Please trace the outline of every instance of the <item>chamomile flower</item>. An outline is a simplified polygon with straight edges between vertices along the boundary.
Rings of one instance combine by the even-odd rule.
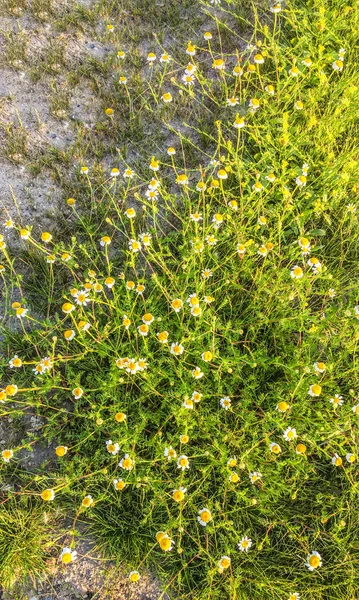
[[[310,241],[306,237],[302,237],[298,239],[298,243],[302,251],[302,254],[305,255],[309,253],[311,249]]]
[[[194,85],[195,79],[194,75],[188,74],[185,73],[182,77],[182,80],[185,86],[190,86]]]
[[[307,181],[307,177],[306,176],[302,174],[302,175],[297,176],[296,180],[295,180],[297,185],[300,187],[304,187],[305,186]]]
[[[196,190],[202,192],[204,192],[207,188],[206,184],[202,181],[199,181],[196,185]]]
[[[281,448],[278,443],[272,442],[270,445],[270,451],[275,454],[280,454],[282,452]]]
[[[238,545],[239,550],[243,552],[248,552],[252,545],[252,540],[246,536],[244,536],[237,545]]]
[[[76,400],[82,397],[84,393],[83,389],[79,387],[77,387],[72,390],[72,394]]]
[[[188,457],[185,455],[180,455],[177,461],[177,468],[183,471],[190,468],[190,465]]]
[[[166,552],[172,550],[174,543],[174,542],[168,535],[163,532],[158,532],[156,536],[156,538],[162,550]]]
[[[177,453],[173,448],[172,446],[168,446],[170,447],[166,447],[164,451],[164,455],[167,459],[169,461],[177,458]]]
[[[332,63],[332,67],[334,71],[336,71],[340,72],[343,70],[344,64],[343,60],[342,60],[339,58]]]
[[[231,399],[227,396],[220,398],[220,406],[226,410],[228,410],[231,406]]]
[[[186,54],[188,54],[190,56],[194,56],[196,53],[196,47],[190,42],[189,42],[186,49]]]
[[[140,251],[141,249],[141,244],[138,240],[132,239],[130,239],[129,244],[129,249],[131,252],[136,253]]]
[[[315,362],[313,366],[316,373],[319,374],[324,373],[326,370],[326,364],[323,362]]]
[[[322,560],[321,556],[318,552],[314,551],[312,551],[307,557],[307,562],[305,563],[309,570],[309,571],[313,571],[318,568],[322,566]]]
[[[205,279],[207,279],[213,276],[213,274],[212,270],[208,269],[203,269],[201,272],[201,276]]]
[[[237,464],[237,457],[235,456],[231,457],[230,457],[227,462],[227,466],[234,468]]]
[[[352,204],[348,204],[350,205],[347,205],[347,210],[348,212],[353,214],[355,213],[357,208],[356,205]]]
[[[290,274],[293,279],[298,279],[302,278],[304,274],[302,268],[296,265],[291,269]]]
[[[238,243],[237,246],[237,252],[242,259],[247,250],[244,244]]]
[[[202,314],[202,308],[198,305],[191,307],[191,315],[195,317],[200,317]]]
[[[319,260],[319,259],[315,257],[311,257],[307,262],[307,264],[310,268],[311,266],[312,271],[316,274],[320,273],[322,270],[322,265]]]
[[[68,447],[66,446],[61,445],[56,447],[55,452],[56,456],[61,457],[65,456],[66,455],[68,451]]]
[[[265,91],[270,95],[274,95],[275,93],[275,89],[273,85],[269,84],[270,85],[265,86]]]
[[[41,497],[43,501],[47,502],[52,501],[55,497],[55,493],[53,489],[46,489],[41,492]]]
[[[129,573],[129,577],[128,577],[130,582],[133,583],[134,583],[138,582],[141,577],[140,573],[138,571],[134,570]]]
[[[187,175],[183,173],[177,176],[176,182],[180,185],[188,185],[189,181]]]
[[[212,519],[212,516],[211,511],[207,508],[203,508],[198,511],[197,521],[205,528]]]
[[[221,572],[230,567],[231,563],[231,560],[229,556],[222,556],[218,562],[218,570]]]
[[[231,472],[228,479],[232,483],[238,483],[239,481],[239,477],[238,473],[234,472]]]
[[[14,223],[12,219],[10,218],[6,220],[3,224],[3,225],[6,229],[10,229],[14,228]]]
[[[352,412],[355,414],[359,415],[359,405],[356,405],[352,407]]]
[[[314,385],[311,385],[308,391],[308,394],[313,397],[319,397],[322,391],[322,387],[321,386],[317,384],[312,384]]]
[[[206,351],[201,354],[202,361],[203,360],[205,362],[209,362],[213,359],[213,355],[211,351]]]
[[[108,289],[112,289],[115,284],[115,279],[112,277],[107,277],[104,282],[106,286]]]
[[[336,453],[335,453],[332,458],[332,464],[335,466],[342,466],[343,461],[341,457]]]
[[[118,442],[112,442],[112,440],[107,440],[106,443],[106,448],[109,453],[113,455],[119,454],[118,453],[120,449]]]
[[[287,441],[292,441],[296,439],[297,437],[297,433],[295,428],[288,427],[283,433],[283,438]]]
[[[13,459],[13,454],[14,454],[12,449],[6,449],[1,452],[1,454],[2,458],[5,463],[9,463],[12,457]]]
[[[233,68],[232,73],[235,77],[239,77],[243,75],[243,69],[240,64],[238,64]]]
[[[334,298],[336,296],[336,292],[334,288],[329,288],[328,291],[328,297],[330,298]]]
[[[195,407],[194,406],[193,400],[187,397],[186,397],[183,402],[182,405],[184,408],[191,410]]]
[[[163,63],[168,63],[172,60],[171,56],[166,53],[163,53],[160,58],[160,62]]]
[[[300,443],[296,445],[296,454],[301,455],[305,454],[307,449],[305,445],[306,444]]]
[[[137,327],[137,329],[140,335],[145,337],[148,335],[149,331],[149,327],[147,324],[143,323]]]
[[[252,185],[252,190],[257,193],[262,191],[264,187],[262,183],[258,180]]]
[[[298,76],[300,73],[300,69],[295,65],[293,65],[289,70],[288,72],[290,76],[294,77],[298,77]]]
[[[147,61],[149,64],[153,63],[156,59],[157,58],[155,53],[151,52],[149,52],[147,56]]]
[[[74,550],[70,548],[66,547],[64,547],[60,555],[60,559],[63,564],[69,564],[73,562],[77,557],[77,552]]]
[[[212,68],[216,70],[224,70],[225,68],[225,62],[223,59],[219,58],[217,59],[215,59],[212,64]]]
[[[84,497],[81,504],[83,508],[89,508],[94,502],[94,501],[91,495],[88,495]]]
[[[133,469],[134,467],[134,461],[130,456],[129,454],[125,454],[124,456],[119,463],[118,466],[123,469],[129,471]]]
[[[11,396],[11,397],[16,395],[18,391],[18,386],[15,384],[10,384],[5,387],[6,396]]]
[[[282,9],[281,3],[279,2],[277,3],[275,3],[270,6],[270,12],[272,12],[274,14],[278,14]]]
[[[273,172],[268,173],[265,177],[265,179],[271,183],[273,183],[276,179],[276,178]]]
[[[75,303],[81,306],[86,306],[90,301],[90,299],[88,297],[88,292],[86,289],[82,289],[82,290],[77,291],[75,295]]]
[[[182,502],[184,499],[186,491],[187,493],[187,488],[186,488],[182,486],[177,489],[173,490],[172,497],[176,502]]]
[[[10,368],[19,368],[23,365],[22,360],[17,356],[19,355],[15,355],[11,360],[10,358],[9,364],[8,362]]]
[[[111,243],[111,238],[108,236],[103,236],[100,241],[100,245],[104,247],[110,245]]]
[[[253,98],[249,100],[249,106],[250,108],[253,112],[259,109],[260,107],[260,100],[257,98]]]
[[[357,457],[356,454],[352,453],[348,453],[347,452],[346,457],[347,462],[351,464],[356,461]]]
[[[120,479],[113,479],[113,484],[116,491],[121,491],[125,488],[126,484],[126,482],[122,480],[124,479],[118,478]]]
[[[239,104],[239,100],[238,97],[231,97],[226,100],[227,105],[233,107]]]
[[[217,213],[213,216],[212,221],[212,222],[217,229],[223,224],[224,220],[224,215],[220,213]]]
[[[162,95],[162,99],[164,103],[171,103],[173,98],[171,93],[170,92],[166,92]]]
[[[204,374],[199,367],[195,367],[191,372],[194,379],[199,379],[203,377],[204,375]]]
[[[178,356],[182,355],[184,351],[184,346],[180,343],[176,342],[178,343],[172,343],[170,349],[171,354]]]
[[[190,216],[191,221],[195,222],[199,222],[203,220],[202,215],[202,213],[191,213]]]
[[[249,478],[252,484],[256,483],[256,482],[262,478],[262,474],[260,472],[254,471],[249,474]]]
[[[294,593],[290,593],[288,600],[300,600],[300,594],[297,592],[292,592]]]
[[[301,101],[299,100],[295,102],[294,107],[297,110],[303,110],[304,107],[304,103]]]
[[[245,128],[246,124],[244,117],[237,115],[233,124],[233,127],[237,129]]]

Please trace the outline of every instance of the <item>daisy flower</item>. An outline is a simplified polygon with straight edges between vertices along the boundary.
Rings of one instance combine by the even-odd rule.
[[[174,543],[174,541],[170,539],[170,537],[166,534],[162,532],[158,532],[156,536],[156,538],[162,550],[167,552],[172,550]]]
[[[61,446],[57,446],[55,450],[55,454],[59,457],[62,457],[66,455],[68,451],[68,447],[67,446],[59,445]]]
[[[244,536],[237,545],[238,545],[239,550],[243,552],[248,552],[252,545],[252,540],[246,536]]]
[[[129,471],[133,469],[134,465],[134,463],[133,459],[130,458],[129,454],[125,454],[124,456],[118,464],[118,466],[125,470]]]
[[[294,428],[289,427],[283,432],[283,436],[286,441],[293,441],[297,436],[296,429]]]
[[[126,484],[122,479],[113,479],[113,484],[116,491],[121,491],[125,488]]]
[[[212,516],[210,510],[207,508],[203,508],[198,511],[197,521],[204,527],[208,525],[208,523],[212,520]]]
[[[199,379],[203,377],[204,375],[204,374],[199,367],[196,367],[196,368],[192,370],[192,375],[194,379]]]
[[[88,495],[84,497],[81,504],[82,504],[82,507],[87,508],[88,508],[92,505],[94,501],[91,495]]]
[[[231,407],[231,399],[227,396],[220,398],[220,403],[221,407],[227,410]]]
[[[113,443],[112,440],[107,440],[106,443],[106,447],[108,452],[113,455],[116,455],[119,451],[120,450],[119,445],[117,442]]]
[[[68,547],[64,547],[60,555],[60,559],[63,564],[68,564],[73,562],[77,557],[77,552]]]
[[[344,402],[343,397],[337,394],[335,394],[333,398],[330,399],[330,403],[333,404],[334,407],[341,406],[342,406]]]
[[[242,128],[246,125],[244,117],[237,115],[233,124],[233,127],[237,129],[241,129]]]
[[[342,466],[342,464],[343,462],[341,457],[340,457],[336,452],[332,458],[332,464],[335,466]]]
[[[10,358],[9,364],[8,362],[10,368],[20,368],[22,365],[23,364],[21,359],[17,356],[19,355],[15,355],[11,360]]]
[[[258,480],[262,478],[262,474],[259,472],[255,472],[257,471],[253,472],[252,471],[249,475],[249,478],[252,484],[256,483]]]
[[[324,373],[326,369],[326,364],[322,362],[315,362],[313,366],[314,366],[314,369],[317,374]]]
[[[322,566],[322,560],[321,556],[318,552],[314,551],[307,556],[307,562],[304,564],[308,567],[309,571],[313,571],[318,568]]]
[[[226,569],[230,567],[231,561],[230,557],[228,556],[222,556],[219,561],[218,564],[218,568],[220,572],[222,572]]]
[[[168,331],[161,331],[163,332],[158,332],[156,335],[160,343],[165,344],[168,342],[168,335],[169,335]]]
[[[1,454],[2,458],[5,463],[8,463],[13,456],[13,450],[9,449],[6,449],[1,452]]]
[[[175,450],[171,447],[173,446],[168,446],[170,447],[166,447],[164,451],[164,455],[167,459],[169,462],[171,459],[175,459],[177,458],[177,454]]]
[[[184,499],[187,488],[181,486],[181,487],[177,488],[179,489],[173,490],[172,496],[173,498],[176,502],[182,502]]]
[[[46,489],[41,492],[41,496],[42,500],[46,502],[51,501],[55,498],[55,493],[53,489]]]
[[[308,394],[313,397],[319,397],[322,391],[322,387],[321,386],[317,384],[312,384],[314,385],[311,385],[308,391]]]
[[[185,455],[180,455],[177,461],[177,468],[183,471],[190,468],[189,460],[187,456]]]
[[[139,252],[141,249],[141,243],[138,241],[134,239],[131,239],[129,243],[129,250],[134,253]]]
[[[355,462],[356,458],[357,458],[355,454],[351,453],[347,453],[346,455],[346,459],[348,463],[352,463]]]
[[[172,343],[170,349],[171,354],[178,356],[183,354],[184,350],[184,348],[182,344],[178,343]]]
[[[298,266],[295,266],[291,269],[290,274],[293,279],[298,279],[302,278],[304,274],[302,268]]]

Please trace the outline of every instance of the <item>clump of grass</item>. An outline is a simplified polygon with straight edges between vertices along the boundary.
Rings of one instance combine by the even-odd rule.
[[[6,222],[9,235],[18,235],[32,248],[31,263],[44,280],[40,303],[48,296],[46,320],[36,318],[34,292],[21,285],[19,260],[10,256],[3,241],[4,264],[1,273],[8,298],[14,286],[20,298],[8,311],[9,319],[19,319],[26,351],[21,355],[13,335],[5,334],[8,358],[4,361],[4,415],[25,406],[44,417],[43,440],[57,442],[58,469],[29,479],[25,493],[65,507],[75,521],[60,559],[70,564],[76,557],[76,519],[86,519],[104,551],[128,566],[133,584],[148,565],[160,572],[166,591],[176,590],[183,598],[337,598],[352,599],[358,586],[357,557],[358,510],[356,506],[358,390],[356,355],[358,340],[358,286],[357,149],[357,113],[353,23],[358,21],[358,9],[339,2],[335,7],[276,5],[269,11],[253,5],[253,41],[237,49],[236,21],[243,23],[243,13],[228,2],[220,18],[215,12],[210,34],[194,37],[170,59],[160,45],[147,57],[140,95],[133,94],[125,54],[113,57],[123,78],[116,96],[103,94],[104,108],[99,131],[118,132],[125,114],[135,123],[153,119],[171,132],[171,144],[159,145],[155,157],[143,151],[133,159],[120,148],[110,167],[78,161],[76,191],[66,202],[77,222],[76,234],[66,239],[46,231],[37,237],[23,224]],[[11,474],[19,447],[3,452],[4,466]],[[106,31],[117,49],[116,27],[106,22]],[[227,31],[224,49],[219,31],[225,26]]]
[[[44,573],[47,569],[47,561],[53,542],[53,530],[56,520],[53,511],[47,512],[45,507],[23,496],[20,500],[12,499],[3,500],[0,509],[0,585],[5,589],[11,588],[17,583],[22,583],[28,578],[34,579]]]

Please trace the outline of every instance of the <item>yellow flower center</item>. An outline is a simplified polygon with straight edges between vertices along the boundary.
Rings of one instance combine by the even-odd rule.
[[[308,561],[311,567],[316,568],[319,566],[320,562],[320,558],[317,556],[315,555],[310,557],[309,561]]]

